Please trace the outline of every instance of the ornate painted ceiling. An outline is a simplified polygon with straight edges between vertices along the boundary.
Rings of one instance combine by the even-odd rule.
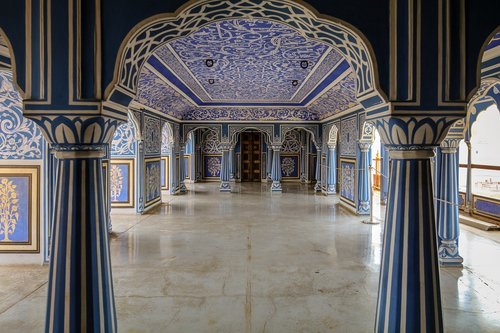
[[[214,22],[189,35],[160,46],[148,60],[140,74],[136,101],[140,103],[179,119],[188,120],[301,120],[317,121],[355,106],[355,77],[346,60],[333,47],[305,37],[284,24],[269,21],[240,19]]]

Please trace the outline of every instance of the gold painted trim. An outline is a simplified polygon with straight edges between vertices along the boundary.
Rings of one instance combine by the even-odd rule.
[[[28,224],[27,229],[28,227],[28,242],[17,242],[13,241],[9,242],[0,242],[0,253],[40,253],[40,202],[41,198],[40,193],[40,165],[14,165],[12,166],[0,166],[0,177],[28,177]]]
[[[432,150],[409,150],[401,151],[393,150],[389,150],[389,155],[391,159],[422,159],[433,158],[434,156],[434,151]]]
[[[104,151],[55,151],[54,156],[58,159],[78,159],[97,158],[102,158],[106,155]]]
[[[128,202],[115,202],[111,201],[111,196],[110,198],[111,208],[135,208],[135,161],[134,157],[129,159],[110,159],[110,167],[114,164],[118,165],[119,164],[124,164],[128,165],[128,178],[129,182],[128,191]]]

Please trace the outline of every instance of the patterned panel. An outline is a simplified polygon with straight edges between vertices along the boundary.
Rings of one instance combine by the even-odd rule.
[[[161,162],[160,166],[161,172],[161,188],[164,190],[168,190],[170,182],[169,177],[170,177],[169,172],[170,174],[169,166],[170,168],[169,161],[169,157],[167,156],[161,158]]]
[[[222,156],[220,155],[204,155],[203,172],[203,178],[220,178],[221,167],[222,163]]]
[[[162,79],[147,65],[142,70],[140,75],[136,100],[140,103],[163,113],[169,115],[178,119],[182,119],[184,114],[194,108],[194,107],[186,98],[182,96]]]
[[[285,155],[280,155],[281,174],[283,179],[299,179],[300,175],[300,158],[298,154],[289,154]]]
[[[472,201],[473,205],[473,210],[474,214],[481,215],[500,221],[500,200],[473,195]]]
[[[283,141],[281,151],[283,154],[290,153],[300,153],[301,145],[301,141],[300,143],[301,138],[300,133],[298,130],[291,130],[286,133]]]
[[[312,113],[318,115],[319,120],[322,120],[353,107],[357,105],[356,100],[356,90],[354,74],[352,72],[330,89],[310,105],[309,110]]]
[[[159,119],[145,115],[144,117],[145,125],[143,134],[145,146],[145,151],[146,155],[159,155],[161,152],[161,123],[160,119]]]
[[[145,178],[146,200],[146,206],[150,205],[159,200],[161,195],[161,166],[160,159],[145,159]]]
[[[111,162],[109,186],[109,192],[111,200],[111,204],[113,208],[122,207],[134,207],[134,159],[125,159],[123,160],[112,160]]]
[[[340,181],[341,185],[340,192],[341,198],[345,199],[349,204],[355,205],[355,161],[351,160],[346,160],[340,159]]]
[[[6,167],[2,166],[0,169],[0,252],[26,252],[39,253],[39,206],[40,202],[39,193],[39,168],[19,166],[13,167]]]
[[[210,131],[212,130],[206,132],[203,137],[202,148],[202,152],[205,154],[222,154],[221,143],[219,139],[219,135],[214,131]]]
[[[135,129],[131,121],[130,121],[119,126],[115,132],[111,146],[111,156],[134,156],[136,151]]]
[[[319,116],[302,107],[292,108],[288,107],[278,108],[263,108],[254,107],[240,108],[236,107],[232,108],[226,107],[220,107],[216,108],[195,108],[184,114],[183,120],[203,120],[207,121],[214,120],[223,121],[221,120],[230,121],[287,121],[319,121]]]
[[[357,148],[358,129],[357,128],[357,117],[349,117],[351,118],[341,120],[341,129],[339,147],[339,151],[341,156],[356,156]]]
[[[45,144],[41,131],[32,121],[24,118],[22,114],[22,101],[21,97],[14,87],[12,73],[8,71],[0,71],[0,159],[42,159],[43,155],[43,148]]]
[[[173,142],[173,138],[169,124],[165,123],[162,127],[162,136],[161,149],[161,153],[162,155],[166,155],[170,154]]]
[[[298,87],[291,84],[292,80],[297,80],[301,82],[306,78],[328,48],[325,44],[306,38],[288,26],[270,21],[258,20],[244,20],[240,19],[214,22],[200,29],[187,37],[178,39],[171,43],[172,48],[214,100],[235,101],[262,101],[285,102],[291,101]],[[301,68],[300,63],[301,59],[309,61],[309,67],[305,69]],[[207,67],[204,59],[214,59],[215,63],[213,67]],[[208,79],[215,79],[215,84],[209,84]]]

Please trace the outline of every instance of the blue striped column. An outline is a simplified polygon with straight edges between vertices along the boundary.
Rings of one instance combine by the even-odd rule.
[[[457,155],[457,148],[459,144],[459,140],[453,139],[446,139],[441,143],[440,152],[440,173],[438,191],[436,195],[439,203],[439,211],[437,215],[438,226],[439,246],[438,251],[439,261],[442,266],[462,266],[463,259],[459,254],[458,242],[459,234],[458,184],[458,175],[459,167]]]
[[[230,179],[230,168],[229,151],[229,147],[223,147],[222,150],[222,157],[221,166],[220,177],[221,181],[220,188],[220,192],[231,192]]]
[[[315,174],[316,184],[315,182],[314,191],[316,192],[320,192],[322,188],[321,187],[321,162],[322,158],[321,151],[321,147],[316,147],[317,153],[316,165]]]
[[[369,152],[371,143],[359,143],[360,153],[359,163],[358,168],[358,204],[357,210],[358,214],[365,215],[370,214],[371,198],[371,185],[369,163],[370,165],[369,156]]]
[[[57,174],[56,174],[50,268],[49,272],[47,310],[45,332],[113,332],[117,331],[108,235],[106,221],[104,190],[102,174],[102,158],[104,151],[98,146],[93,146],[94,150],[77,150],[55,147],[55,155],[57,159]]]
[[[301,146],[300,155],[300,181],[301,183],[305,183],[307,182],[306,163],[307,156],[306,151],[306,146],[304,145]]]
[[[382,205],[386,205],[387,203],[388,188],[389,178],[389,153],[387,148],[382,142],[381,145],[381,156],[382,160],[380,180],[381,181],[380,198],[380,202]]]
[[[229,171],[230,175],[229,180],[231,181],[235,181],[235,160],[234,162],[235,156],[235,148],[233,145],[229,150]]]
[[[430,158],[434,155],[433,150],[410,150],[404,151],[390,150],[390,156],[392,161],[382,255],[375,328],[375,332],[443,332],[440,291],[439,268],[437,257],[437,241],[433,202],[432,175]]]
[[[140,214],[144,211],[145,207],[145,177],[144,173],[145,167],[145,157],[144,140],[138,140],[137,142],[136,165],[137,165],[136,172],[137,196],[136,201],[137,199],[137,205],[136,212]]]
[[[201,144],[197,144],[196,147],[196,152],[195,161],[196,159],[195,166],[195,180],[197,181],[201,181],[202,177],[202,168],[203,164],[202,157]]]
[[[329,145],[328,148],[328,167],[327,172],[328,170],[327,177],[327,193],[328,195],[335,194],[336,192],[336,168],[337,170],[336,163],[336,150],[334,145]]]
[[[271,146],[268,145],[267,147],[267,151],[266,168],[266,176],[267,180],[272,180],[271,176],[272,162],[272,158],[273,154]]]
[[[177,194],[178,187],[177,164],[176,156],[175,147],[173,144],[170,148],[170,153],[169,157],[170,167],[169,173],[170,187],[169,185],[170,194],[174,195]]]
[[[179,178],[179,191],[182,193],[186,193],[187,189],[185,185],[185,180],[186,170],[184,158],[185,146],[183,143],[179,148],[179,174],[178,172]]]
[[[271,190],[273,192],[282,192],[281,179],[282,177],[281,172],[281,168],[280,153],[281,145],[273,145],[272,148],[273,153],[272,158],[272,162],[271,177],[272,181]]]

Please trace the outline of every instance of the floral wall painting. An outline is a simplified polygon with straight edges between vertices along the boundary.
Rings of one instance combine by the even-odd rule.
[[[0,166],[0,252],[33,253],[40,253],[40,248],[39,244],[40,236],[40,224],[39,220],[40,212],[40,187],[39,180],[40,170],[38,166]]]
[[[145,179],[146,201],[146,206],[149,206],[161,200],[161,162],[160,158],[145,159]]]
[[[340,159],[340,199],[354,206],[355,204],[355,191],[356,187],[355,180],[355,160],[345,159]]]
[[[222,160],[222,156],[220,155],[204,155],[204,159],[203,178],[208,179],[219,179],[220,177],[221,168]]]
[[[289,154],[291,155],[282,155],[280,156],[281,168],[281,172],[283,180],[292,179],[299,179],[300,173],[300,161],[298,153],[293,155]]]
[[[112,159],[109,174],[109,193],[112,208],[134,208],[134,159]]]

